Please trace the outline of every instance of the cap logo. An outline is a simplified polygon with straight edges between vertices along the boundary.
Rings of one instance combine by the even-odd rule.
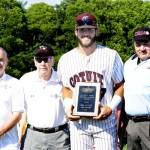
[[[39,46],[40,49],[46,50],[47,48],[48,47],[41,45],[43,46]]]
[[[137,31],[139,32],[135,32],[135,36],[139,36],[148,35],[150,34],[149,31]]]
[[[86,25],[89,18],[88,16],[84,16],[83,15],[82,20]]]

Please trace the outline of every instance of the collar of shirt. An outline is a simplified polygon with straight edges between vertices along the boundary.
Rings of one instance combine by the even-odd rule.
[[[0,81],[5,80],[7,79],[7,75],[4,73],[2,77],[1,76]]]
[[[55,72],[54,69],[52,69],[52,73],[50,78],[47,82],[46,80],[45,83],[49,83],[53,84],[60,83],[60,80],[58,78],[56,70]],[[40,79],[38,73],[37,69],[36,72],[36,76],[35,80],[42,82],[41,81],[43,82],[44,81]]]

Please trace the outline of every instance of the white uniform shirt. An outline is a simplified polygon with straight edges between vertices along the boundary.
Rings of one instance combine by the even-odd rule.
[[[23,89],[21,88],[19,80],[10,76],[6,74],[4,74],[0,79],[0,126],[4,126],[2,125],[9,120],[13,112],[23,112],[24,108],[24,100]],[[19,150],[18,143],[18,137],[17,126],[16,126],[2,136],[0,136],[0,150]]]
[[[76,82],[101,82],[102,86],[102,88],[106,88],[106,92],[104,96],[100,101],[101,104],[110,104],[113,94],[113,89],[114,85],[122,81],[123,79],[123,64],[121,59],[117,52],[114,50],[109,49],[109,48],[98,45],[95,51],[90,55],[86,56],[79,52],[80,51],[76,48],[64,54],[60,59],[58,65],[58,74],[64,86],[68,87],[74,91]],[[110,128],[110,126],[114,126],[116,122],[114,112],[108,119],[101,121],[92,120],[96,123],[93,126],[95,131],[98,131],[102,129],[100,128]],[[105,125],[108,124],[108,126]]]
[[[39,78],[37,70],[26,74],[21,78],[21,80],[23,84],[25,96],[26,109],[27,113],[27,122],[32,125],[36,127],[46,128],[51,127],[55,127],[63,124],[67,122],[66,121],[64,109],[61,97],[61,92],[62,86],[58,80],[56,72],[53,69],[52,74],[52,75],[49,81],[44,81]]]
[[[137,65],[138,57],[134,58],[133,60],[132,56],[125,64],[124,69],[124,74],[125,82],[124,87],[125,105],[125,109],[128,115],[144,115],[149,114],[150,116],[150,59],[149,59],[138,64]]]

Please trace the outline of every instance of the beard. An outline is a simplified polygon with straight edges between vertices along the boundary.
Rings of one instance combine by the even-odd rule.
[[[77,36],[77,38],[79,43],[82,47],[86,48],[90,47],[94,44],[96,40],[96,36],[92,38],[89,36],[83,36],[85,35],[81,36],[80,40]],[[90,40],[90,41],[85,43],[84,41],[83,43],[83,38],[86,38]]]

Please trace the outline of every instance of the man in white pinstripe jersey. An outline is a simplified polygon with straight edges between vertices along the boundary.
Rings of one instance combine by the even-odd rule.
[[[95,40],[98,33],[97,25],[95,16],[87,12],[79,15],[76,18],[75,34],[78,40],[78,46],[72,50],[63,55],[60,59],[58,65],[58,73],[63,84],[64,88],[64,103],[66,111],[67,116],[70,121],[71,143],[71,149],[74,150],[117,150],[117,126],[115,113],[115,109],[118,104],[121,100],[122,95],[123,73],[123,64],[121,59],[117,52],[108,48],[103,46],[97,45]],[[73,104],[75,100],[72,98],[72,94],[74,94],[74,90],[77,82],[89,82],[87,83],[97,82],[102,84],[101,92],[101,98],[99,98],[100,105],[99,106],[99,115],[92,117],[85,117],[73,115]]]

